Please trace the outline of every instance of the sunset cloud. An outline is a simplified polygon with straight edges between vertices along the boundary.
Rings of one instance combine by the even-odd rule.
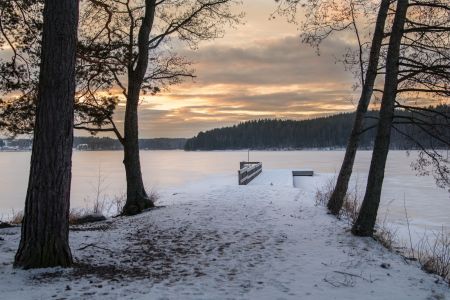
[[[297,35],[257,40],[247,46],[223,45],[208,45],[193,53],[183,49],[182,53],[195,63],[197,78],[193,81],[186,82],[156,96],[145,96],[140,111],[141,135],[146,137],[169,136],[192,136],[203,130],[234,124],[242,121],[263,118],[276,118],[305,119],[354,109],[354,92],[351,87],[354,80],[341,64],[336,62],[337,55],[341,55],[349,45],[344,40],[331,39],[323,45],[320,56],[311,48],[300,43]]]

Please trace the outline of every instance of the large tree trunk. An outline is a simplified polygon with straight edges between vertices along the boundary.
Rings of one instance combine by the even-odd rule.
[[[135,68],[133,70],[133,63],[130,64],[128,72],[128,91],[125,118],[125,134],[123,142],[124,148],[124,163],[126,171],[127,191],[127,199],[122,214],[129,215],[139,214],[143,210],[154,206],[154,204],[147,195],[143,182],[140,163],[139,148],[138,121],[138,108],[140,91],[148,65],[148,61],[149,51],[148,47],[149,41],[149,36],[153,25],[156,5],[156,0],[145,0],[146,7],[145,14],[138,35],[138,44],[139,52]]]
[[[75,89],[75,59],[77,36],[78,14],[78,0],[46,0],[44,10],[44,20],[37,108],[30,172],[20,244],[15,257],[15,266],[26,268],[39,268],[59,266],[67,267],[71,265],[72,259],[68,241],[68,214],[69,216],[73,134],[73,108]]]
[[[372,236],[376,220],[380,200],[386,162],[389,149],[392,121],[393,122],[395,102],[398,84],[398,77],[400,49],[408,6],[408,0],[397,0],[397,7],[389,43],[386,65],[386,75],[377,131],[365,195],[357,220],[352,228],[352,233],[359,236]]]
[[[378,70],[377,71],[382,42],[383,40],[385,23],[390,4],[390,0],[382,0],[380,6],[377,18],[376,25],[372,41],[368,68],[366,72],[365,79],[355,116],[353,127],[348,142],[345,155],[338,177],[335,187],[327,205],[331,213],[335,215],[338,215],[343,205],[346,194],[347,194],[348,186],[352,173],[355,158],[360,139],[360,135],[363,128],[364,117],[367,111],[373,93],[373,89]]]

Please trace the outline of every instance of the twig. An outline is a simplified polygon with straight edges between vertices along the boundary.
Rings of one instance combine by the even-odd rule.
[[[111,253],[115,253],[112,250],[95,245],[97,244],[91,243],[77,249],[78,250],[84,250],[89,247],[97,248],[102,250],[109,251]]]
[[[410,228],[410,224],[408,215],[406,207],[405,193],[404,192],[403,202],[404,206],[405,214],[407,225],[408,230],[409,238],[411,253],[411,254],[414,259],[414,251],[412,241],[411,233]]]
[[[339,287],[345,285],[344,283],[336,284],[330,281],[326,278],[323,279],[323,280],[328,283],[334,287]]]
[[[346,272],[340,271],[333,271],[333,272],[344,275],[348,275],[348,276],[360,278],[368,282],[372,283],[373,281],[359,275]]]

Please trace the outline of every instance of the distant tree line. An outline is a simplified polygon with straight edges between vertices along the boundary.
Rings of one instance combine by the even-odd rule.
[[[140,139],[139,142],[140,149],[149,150],[168,150],[183,149],[185,145],[187,139],[181,138],[157,138],[153,139]]]
[[[80,145],[84,144],[87,145],[86,149],[94,151],[105,150],[122,150],[123,147],[119,140],[107,137],[90,137],[74,137],[73,147],[76,148]],[[147,150],[168,150],[183,149],[187,139],[181,138],[155,138],[153,139],[139,139],[139,145],[140,149]],[[12,139],[4,140],[0,139],[0,147],[4,146],[6,140],[9,147],[18,147],[18,149],[30,149],[32,145],[32,139]]]
[[[345,148],[351,131],[355,113],[341,113],[335,115],[308,120],[297,121],[293,120],[265,119],[244,122],[230,127],[219,128],[200,133],[195,137],[186,141],[185,151],[200,150],[257,149],[297,149],[320,148]],[[436,118],[435,114],[428,116],[417,116],[410,112],[403,110],[396,110],[396,127],[421,141],[421,145],[445,148],[447,147],[416,126],[402,121],[406,118]],[[378,117],[378,111],[369,111],[366,116],[365,126],[360,135],[360,149],[372,149],[376,133],[375,129]],[[417,145],[404,135],[393,131],[390,147],[394,149],[416,149]],[[449,113],[449,106],[442,105],[434,109]]]
[[[119,140],[111,138],[105,137],[100,138],[96,137],[74,137],[74,148],[81,144],[87,144],[89,150],[122,150],[123,146]],[[186,139],[182,138],[155,138],[153,139],[139,139],[139,148],[145,150],[166,150],[183,149],[186,141]]]

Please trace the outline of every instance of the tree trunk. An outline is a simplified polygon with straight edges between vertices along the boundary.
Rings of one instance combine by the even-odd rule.
[[[123,214],[128,215],[132,215],[140,213],[143,210],[154,206],[154,204],[149,198],[145,190],[142,177],[139,151],[138,128],[138,115],[137,113],[139,97],[139,89],[134,88],[129,90],[125,115],[125,137],[123,145],[124,147],[124,163],[126,172],[127,192],[127,198],[126,203],[123,209]],[[134,93],[130,93],[133,89]]]
[[[360,136],[363,126],[364,117],[367,111],[373,93],[373,89],[376,78],[381,46],[383,40],[385,23],[390,4],[390,0],[382,0],[380,6],[377,18],[376,25],[372,41],[368,68],[366,72],[365,79],[363,87],[356,112],[352,130],[348,142],[345,155],[338,177],[335,187],[327,205],[330,212],[335,215],[338,215],[343,205],[346,194],[347,194],[348,186],[352,172],[357,149],[359,144]]]
[[[77,36],[78,14],[78,0],[45,0],[44,19],[39,84],[35,127],[29,179],[19,248],[16,254],[14,263],[15,267],[32,268],[41,268],[59,266],[66,267],[72,265],[72,258],[68,240],[69,229],[68,221],[70,202],[71,168],[71,161],[73,140],[73,111],[75,88],[75,59]]]
[[[395,102],[398,84],[399,59],[400,53],[400,48],[408,5],[408,0],[397,0],[397,7],[389,43],[386,65],[386,75],[377,131],[365,195],[357,220],[352,228],[352,233],[359,236],[372,236],[376,220],[380,200],[386,162],[389,149],[391,129],[394,113]]]
[[[124,163],[126,171],[127,191],[127,199],[122,214],[129,215],[139,214],[143,210],[154,206],[154,204],[149,198],[144,188],[140,163],[139,148],[138,121],[138,108],[140,91],[148,65],[149,48],[148,50],[149,38],[154,20],[156,0],[145,0],[146,7],[145,14],[138,35],[138,45],[139,51],[136,66],[133,70],[133,63],[130,63],[128,70],[128,91],[125,118],[125,134],[123,142],[124,148]],[[132,57],[132,52],[129,56]]]

